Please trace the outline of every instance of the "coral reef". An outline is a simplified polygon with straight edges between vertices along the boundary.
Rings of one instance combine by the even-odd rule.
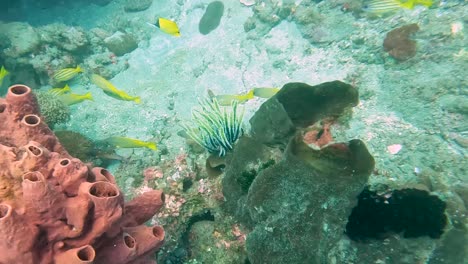
[[[28,24],[19,22],[14,22],[10,23],[0,23],[0,30],[9,41],[10,46],[2,52],[9,57],[18,57],[25,54],[29,53],[35,50],[40,44],[40,39],[39,35],[35,30],[35,29]]]
[[[254,14],[244,22],[244,30],[249,33],[249,38],[258,38],[267,34],[270,30],[278,25],[283,21],[290,21],[294,22],[303,37],[313,44],[326,44],[345,39],[350,36],[355,29],[353,25],[353,20],[351,16],[343,16],[340,10],[330,10],[330,6],[334,7],[333,1],[323,1],[320,3],[310,0],[303,1],[267,1],[257,2],[252,9]]]
[[[350,108],[358,104],[358,93],[354,86],[338,81],[312,86],[301,83],[286,84],[277,94],[264,103],[251,119],[252,137],[245,136],[240,139],[233,151],[226,158],[224,175],[222,180],[225,208],[247,229],[246,247],[249,263],[347,263],[351,259],[357,263],[373,263],[389,254],[384,245],[391,244],[392,250],[391,257],[396,259],[412,248],[427,255],[432,253],[426,250],[440,243],[430,239],[422,240],[415,249],[412,241],[399,239],[395,234],[384,240],[361,243],[351,242],[345,234],[345,229],[352,238],[358,240],[365,237],[370,223],[360,219],[374,213],[372,223],[377,230],[376,234],[372,233],[366,237],[385,235],[378,232],[391,226],[395,232],[404,231],[403,237],[414,237],[424,235],[444,239],[444,227],[448,222],[444,214],[445,204],[440,198],[428,192],[414,189],[395,190],[390,197],[385,193],[379,196],[383,207],[386,199],[394,205],[389,207],[393,218],[379,219],[380,211],[372,211],[369,207],[353,209],[357,203],[363,204],[355,198],[367,188],[369,177],[374,170],[375,161],[361,140],[355,139],[345,142],[334,142],[331,131],[334,125],[345,122]],[[453,238],[462,239],[459,228],[450,233]],[[448,256],[447,249],[437,248],[441,255]],[[451,259],[460,259],[462,253]],[[371,196],[370,202],[374,202],[375,197]],[[425,259],[414,254],[417,259]]]
[[[301,130],[323,119],[335,118],[359,102],[357,90],[350,85],[339,81],[334,81],[312,86],[302,83],[291,83],[284,85],[278,93],[263,104],[251,119],[252,137],[242,137],[233,152],[227,159],[225,174],[223,180],[223,192],[226,199],[226,208],[234,214],[238,220],[253,230],[247,236],[246,245],[250,263],[319,263],[323,257],[320,252],[327,252],[330,248],[324,245],[333,245],[340,239],[346,220],[354,204],[354,199],[364,187],[374,167],[374,160],[361,140],[352,140],[346,143],[331,143],[331,136],[325,135],[316,150],[305,145]],[[324,125],[322,134],[329,134],[329,127]],[[327,226],[327,230],[321,233],[322,226]]]
[[[117,56],[121,56],[132,51],[138,47],[137,43],[133,37],[129,34],[126,34],[122,32],[118,31],[112,35],[104,39],[104,42],[107,48]]]
[[[88,48],[90,43],[86,32],[83,28],[77,27],[69,27],[63,24],[57,24],[50,24],[39,29],[38,32],[41,37],[41,44],[55,45],[61,50],[76,54],[81,52]]]
[[[83,63],[82,67],[86,69],[97,70],[96,72],[107,78],[111,77],[128,67],[126,59],[121,57],[116,57],[116,54],[109,52],[103,40],[112,35],[101,29],[95,29],[87,31],[80,27],[73,27],[62,24],[56,23],[38,27],[33,27],[26,23],[19,22],[5,23],[0,22],[1,39],[0,44],[0,61],[4,62],[5,67],[11,70],[11,82],[14,83],[20,82],[33,88],[50,83],[56,85],[51,79],[55,71],[67,67],[74,67],[78,64]],[[137,47],[134,39],[132,45],[133,49]]]
[[[162,191],[150,190],[125,203],[123,195],[116,185],[113,175],[105,169],[97,167],[91,168],[79,160],[69,155],[42,119],[36,99],[28,86],[16,85],[9,88],[6,98],[0,98],[0,123],[5,124],[0,127],[0,232],[5,239],[0,242],[0,263],[94,263],[155,263],[152,255],[164,242],[164,230],[159,226],[148,227],[144,225],[163,205],[164,197]]]
[[[415,33],[419,30],[419,26],[416,24],[410,24],[392,30],[388,32],[384,40],[383,44],[384,50],[390,54],[394,58],[399,61],[404,61],[412,57],[416,54],[416,42],[410,39],[411,34]]]
[[[84,59],[84,63],[86,68],[95,73],[107,79],[110,79],[116,74],[123,71],[129,67],[129,65],[126,59],[118,59],[121,58],[117,56],[111,52],[101,52],[103,53],[93,54]]]
[[[136,12],[143,11],[149,8],[151,5],[153,1],[154,0],[127,0],[125,1],[124,10],[127,12]]]
[[[208,4],[204,14],[200,20],[199,25],[199,32],[204,35],[208,34],[219,26],[221,19],[224,13],[224,4],[219,1],[215,1]]]

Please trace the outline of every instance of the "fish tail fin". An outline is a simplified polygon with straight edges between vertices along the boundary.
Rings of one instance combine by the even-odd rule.
[[[64,93],[65,92],[71,91],[71,89],[67,83],[62,89]]]
[[[148,142],[146,146],[148,148],[152,150],[157,150],[157,146],[156,143],[152,142]]]
[[[135,97],[133,100],[136,104],[140,104],[141,102],[141,98],[139,97]]]
[[[254,98],[254,93],[253,95],[254,90],[252,88],[250,91],[243,96],[245,100],[246,101],[251,99]]]
[[[82,68],[78,65],[75,70],[76,70],[77,73],[83,72]]]
[[[152,27],[158,28],[158,26],[154,24],[147,22],[145,23]]]
[[[254,89],[251,89],[246,95],[246,99],[249,100],[254,98]]]
[[[160,24],[161,18],[158,18],[155,24],[154,25],[158,28],[162,27],[161,26]]]
[[[93,99],[91,92],[89,92],[84,95],[85,99],[92,101],[94,101],[94,97]]]
[[[428,7],[432,6],[433,2],[432,0],[416,0],[415,2],[416,4],[420,4],[425,6]]]
[[[4,71],[4,76],[8,75],[9,73],[10,72],[3,67],[5,66],[2,66],[2,70]]]

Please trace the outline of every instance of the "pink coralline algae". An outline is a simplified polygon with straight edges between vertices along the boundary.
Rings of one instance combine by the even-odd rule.
[[[67,153],[53,133],[44,122],[39,110],[36,100],[29,87],[22,85],[16,85],[9,88],[6,98],[0,98],[0,263],[43,264],[53,263],[58,264],[93,263],[106,264],[155,263],[154,254],[163,244],[165,234],[162,227],[143,225],[164,205],[164,194],[158,190],[150,190],[128,202],[124,202],[124,198],[111,173],[103,168],[92,168]]]
[[[184,198],[172,195],[167,195],[165,208],[158,214],[158,217],[165,218],[170,216],[175,217],[179,216],[181,207],[186,201]]]

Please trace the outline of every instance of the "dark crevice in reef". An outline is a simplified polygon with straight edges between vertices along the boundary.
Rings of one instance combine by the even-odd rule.
[[[413,238],[423,236],[428,236],[432,238],[440,238],[447,223],[447,218],[445,214],[446,203],[436,196],[430,194],[426,191],[415,189],[406,189],[396,190],[382,194],[379,194],[366,188],[362,191],[358,197],[358,205],[354,207],[346,225],[346,233],[352,240],[359,241],[365,241],[368,239],[383,239],[392,233],[403,233],[403,238]]]
[[[206,209],[202,211],[193,215],[187,222],[185,231],[181,234],[178,245],[173,251],[168,253],[168,254],[161,263],[169,264],[183,264],[189,258],[191,254],[190,249],[190,240],[189,235],[193,225],[198,222],[203,221],[215,221],[215,218],[210,209]]]
[[[239,185],[244,193],[247,193],[252,183],[257,175],[263,170],[275,164],[275,160],[271,159],[270,159],[265,162],[266,163],[261,163],[256,169],[252,168],[242,171],[241,175],[236,179],[236,181]]]

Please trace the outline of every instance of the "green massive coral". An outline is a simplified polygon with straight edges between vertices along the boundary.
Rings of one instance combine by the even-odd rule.
[[[67,122],[70,118],[70,110],[68,106],[62,102],[58,96],[54,94],[42,91],[35,92],[40,109],[41,113],[44,117],[47,124],[52,128],[58,124]]]

